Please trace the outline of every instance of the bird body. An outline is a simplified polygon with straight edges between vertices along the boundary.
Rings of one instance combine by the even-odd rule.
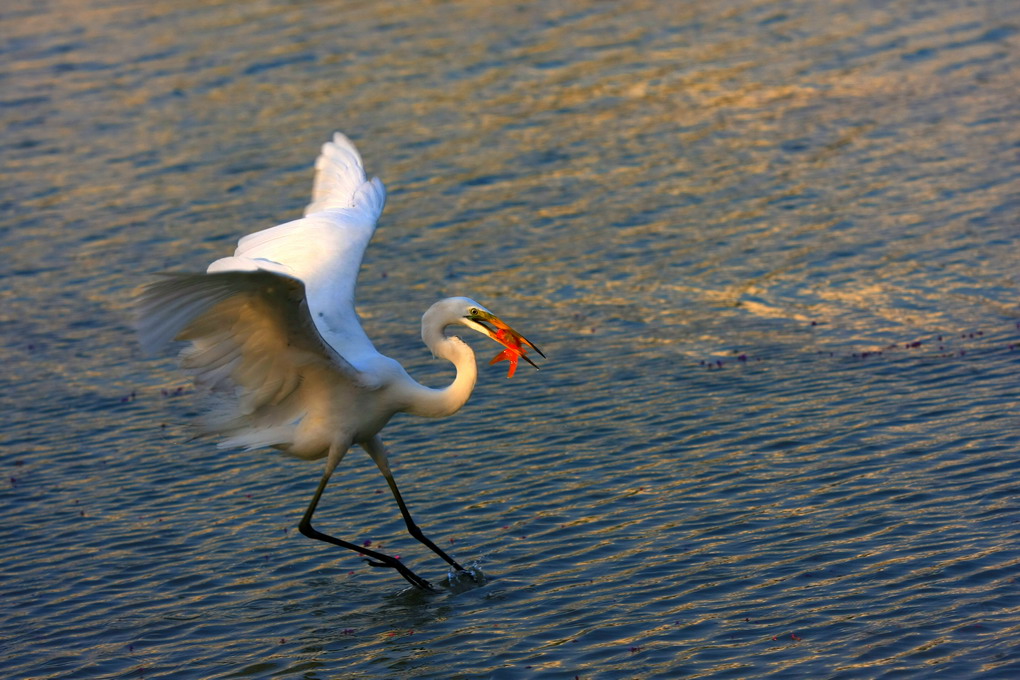
[[[457,324],[487,335],[526,360],[524,345],[542,352],[477,302],[465,297],[441,299],[422,316],[422,339],[435,356],[454,363],[456,379],[447,388],[429,388],[413,380],[398,362],[378,352],[363,329],[354,304],[358,269],[385,203],[385,189],[378,177],[368,181],[358,152],[348,138],[338,133],[324,145],[317,161],[312,200],[302,218],[242,237],[233,255],[214,261],[204,274],[168,274],[144,289],[140,297],[138,330],[143,348],[152,351],[173,339],[190,343],[180,354],[181,363],[211,400],[209,411],[201,418],[201,430],[221,437],[219,447],[276,448],[303,459],[327,458],[325,473],[300,525],[304,534],[358,551],[370,558],[369,564],[394,568],[418,588],[430,585],[393,558],[314,531],[309,521],[329,478],[349,448],[357,443],[369,453],[386,478],[412,535],[458,569],[459,565],[427,539],[413,523],[394,482],[379,433],[397,412],[440,418],[457,412],[470,396],[478,376],[473,350],[462,340],[445,332]]]

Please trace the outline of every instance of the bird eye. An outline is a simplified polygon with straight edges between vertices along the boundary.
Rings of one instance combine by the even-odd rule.
[[[473,307],[469,309],[469,316],[473,317],[478,315],[479,311],[477,308]]]

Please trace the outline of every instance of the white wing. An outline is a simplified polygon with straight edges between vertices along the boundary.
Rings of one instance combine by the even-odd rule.
[[[140,299],[138,327],[144,349],[152,351],[174,338],[192,343],[181,354],[182,365],[193,373],[196,384],[217,398],[217,407],[205,420],[203,429],[228,435],[222,446],[278,446],[301,456],[318,456],[330,442],[322,425],[329,416],[322,411],[337,397],[337,391],[379,388],[394,362],[378,353],[364,332],[353,307],[357,273],[385,201],[385,191],[379,179],[367,180],[357,152],[347,138],[338,133],[323,149],[318,161],[313,199],[304,218],[242,237],[233,256],[215,261],[204,274],[172,274],[144,289]]]
[[[212,262],[207,272],[267,270],[303,281],[312,319],[321,337],[359,371],[370,372],[380,356],[363,330],[355,310],[356,281],[364,251],[370,240],[385,203],[385,189],[380,179],[367,180],[358,152],[348,138],[336,132],[333,140],[325,144],[317,161],[312,203],[306,208],[306,217],[242,237],[233,256]]]
[[[316,161],[316,174],[313,186],[312,201],[306,208],[304,214],[308,215],[334,208],[350,208],[354,203],[352,199],[365,182],[366,178],[361,157],[351,141],[343,133],[335,132],[332,141],[324,144]],[[375,218],[382,209],[380,202]]]
[[[294,447],[297,455],[318,453],[321,443],[308,444],[309,431],[301,429],[309,415],[329,402],[328,393],[339,385],[359,386],[362,376],[319,337],[306,306],[302,282],[266,271],[203,274],[167,274],[143,290],[139,300],[141,342],[145,349],[156,349],[172,339],[191,341],[181,353],[181,366],[193,374],[196,385],[215,399],[214,409],[202,421],[203,430],[228,436],[222,445]]]

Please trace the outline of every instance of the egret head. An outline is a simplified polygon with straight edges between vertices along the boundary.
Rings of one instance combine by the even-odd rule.
[[[526,347],[533,349],[544,358],[544,354],[537,346],[479,303],[469,298],[459,297],[444,299],[432,306],[423,319],[423,327],[429,323],[429,317],[434,313],[441,316],[442,325],[460,324],[486,336],[503,345],[506,348],[489,363],[508,359],[511,363],[509,375],[513,375],[518,359],[523,358],[534,367],[539,368],[526,354]]]

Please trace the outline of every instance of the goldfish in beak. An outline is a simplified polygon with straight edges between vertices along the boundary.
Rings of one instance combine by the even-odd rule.
[[[522,358],[537,369],[538,365],[525,353],[528,346],[545,359],[544,353],[537,346],[500,319],[488,311],[476,309],[469,318],[479,326],[488,337],[503,345],[505,348],[488,363],[492,365],[505,360],[509,362],[508,379],[514,375],[520,358]]]

